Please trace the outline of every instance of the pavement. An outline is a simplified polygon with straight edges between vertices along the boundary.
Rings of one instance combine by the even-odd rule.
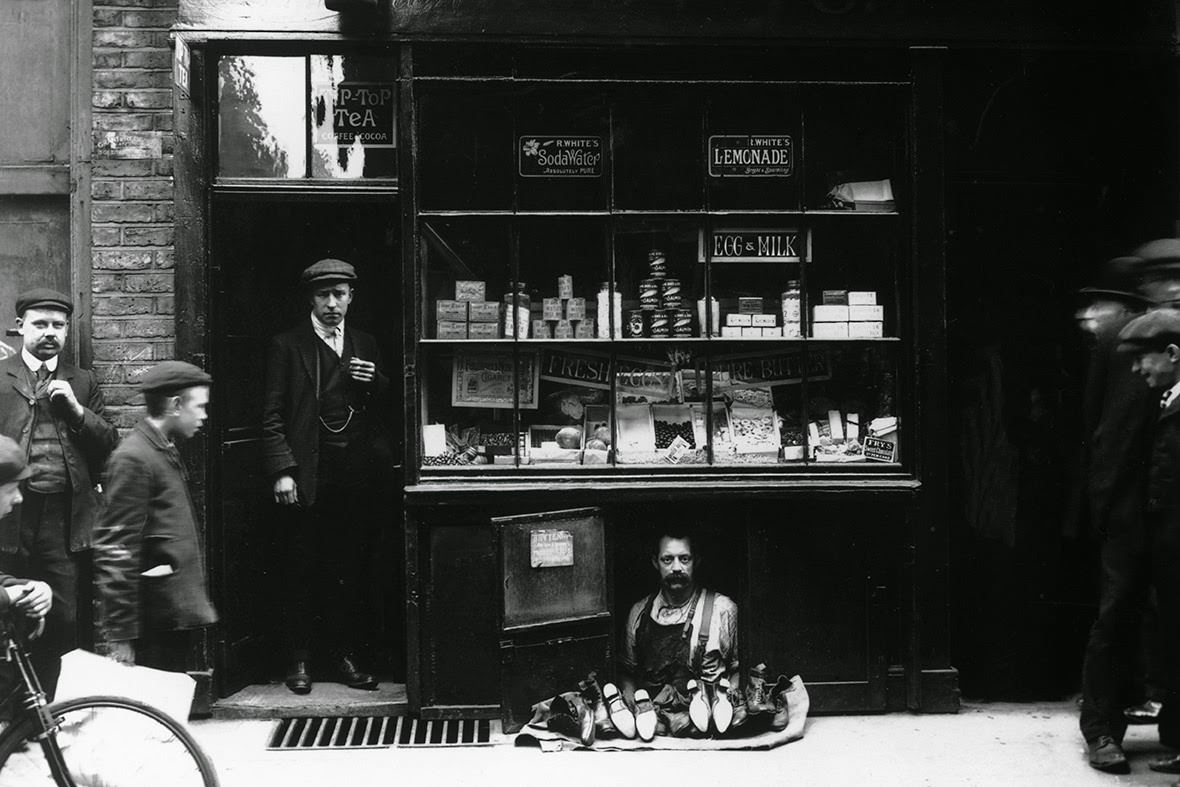
[[[191,722],[192,729],[217,766],[223,787],[326,785],[357,787],[403,784],[457,785],[528,785],[539,781],[548,785],[674,785],[678,787],[762,787],[766,785],[877,786],[959,785],[1050,786],[1172,785],[1179,777],[1149,771],[1147,761],[1166,752],[1155,739],[1155,727],[1131,727],[1124,745],[1133,765],[1130,776],[1109,776],[1089,768],[1078,728],[1075,701],[1043,703],[966,703],[958,715],[890,715],[812,717],[808,722],[805,738],[770,751],[657,751],[623,752],[565,751],[549,753],[513,746],[510,736],[494,736],[492,746],[313,751],[266,751],[273,720],[216,719]]]

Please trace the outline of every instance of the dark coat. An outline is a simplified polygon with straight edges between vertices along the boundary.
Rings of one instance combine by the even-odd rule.
[[[1152,446],[1150,474],[1147,490],[1147,507],[1149,511],[1163,512],[1171,524],[1171,531],[1176,533],[1180,522],[1180,396],[1158,414]]]
[[[158,632],[198,627],[216,622],[217,617],[208,596],[203,551],[184,466],[175,448],[170,447],[155,427],[142,420],[111,455],[108,472],[108,503],[95,530],[93,548],[94,579],[98,598],[98,625],[101,641],[110,642],[132,640]],[[173,573],[160,577],[142,577],[142,571],[161,565],[171,566]]]
[[[319,415],[317,367],[320,338],[316,335],[309,317],[303,324],[272,339],[268,353],[262,429],[262,453],[265,472],[272,481],[285,474],[291,474],[296,481],[300,500],[304,505],[314,505],[318,473]],[[375,337],[346,325],[344,341],[346,347],[350,341],[356,356],[376,363],[374,383],[359,388],[360,404],[366,411],[370,446],[377,461],[388,462],[390,457],[389,443],[383,424],[384,409],[388,406],[390,383]]]
[[[75,552],[89,547],[101,500],[95,486],[99,483],[106,460],[118,441],[117,429],[103,418],[103,396],[95,374],[59,360],[56,377],[69,383],[77,400],[83,407],[83,417],[80,425],[72,426],[54,410],[54,420],[61,442],[72,493],[69,548]],[[0,433],[13,439],[28,452],[31,439],[36,400],[29,382],[28,371],[19,353],[0,362]],[[20,505],[0,523],[0,552],[16,552],[19,540]]]
[[[1141,532],[1152,432],[1158,411],[1159,394],[1150,390],[1142,376],[1131,371],[1133,356],[1118,351],[1118,332],[1125,320],[1100,338],[1093,352],[1085,386],[1083,406],[1084,435],[1082,481],[1086,491],[1086,517],[1091,535],[1102,536],[1136,535]]]

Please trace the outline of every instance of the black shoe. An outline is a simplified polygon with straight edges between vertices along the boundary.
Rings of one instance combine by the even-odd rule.
[[[288,689],[294,693],[300,695],[307,695],[311,690],[312,686],[312,682],[306,661],[299,660],[292,663],[285,679],[285,684]]]
[[[1175,774],[1180,774],[1180,755],[1154,760],[1149,763],[1149,768],[1154,771]]]
[[[1091,742],[1088,742],[1089,760],[1090,766],[1105,773],[1118,774],[1125,774],[1130,773],[1130,766],[1120,745],[1112,737],[1104,735]]]
[[[1162,707],[1161,703],[1150,700],[1148,700],[1140,704],[1128,707],[1123,710],[1123,715],[1129,725],[1153,725],[1158,723],[1158,718]]]
[[[374,676],[359,669],[352,656],[347,655],[340,658],[336,666],[340,682],[351,688],[367,690],[377,690],[378,682]]]

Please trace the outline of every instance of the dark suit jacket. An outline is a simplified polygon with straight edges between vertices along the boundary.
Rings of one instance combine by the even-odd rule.
[[[318,473],[319,405],[317,394],[317,362],[320,339],[315,333],[309,317],[303,324],[272,339],[268,353],[262,431],[262,452],[265,472],[272,481],[285,473],[296,479],[300,501],[305,505],[314,505]],[[377,371],[373,383],[359,388],[371,433],[370,438],[375,456],[388,462],[390,454],[387,435],[383,426],[383,412],[389,401],[390,383],[376,340],[369,334],[345,325],[345,343],[351,341],[356,357],[375,362]]]
[[[202,547],[184,466],[175,448],[170,448],[158,430],[145,420],[138,424],[109,458],[107,504],[95,531],[93,546],[94,579],[98,598],[98,630],[103,642],[139,639],[152,633],[198,627],[218,620],[208,596]],[[141,572],[160,565],[171,566],[173,573],[160,577],[144,577]]]
[[[1172,528],[1171,532],[1176,533],[1180,522],[1180,396],[1158,414],[1152,446],[1150,476],[1147,492],[1147,510],[1164,512]]]
[[[72,489],[71,523],[69,548],[74,551],[89,548],[100,499],[95,489],[108,456],[118,441],[117,429],[103,418],[103,396],[94,373],[60,361],[55,378],[68,382],[83,410],[82,422],[75,427],[55,413],[54,421],[61,441],[68,475]],[[27,451],[31,440],[35,400],[26,367],[19,353],[0,362],[0,433],[12,438]],[[19,542],[20,506],[0,523],[0,552],[15,552]]]

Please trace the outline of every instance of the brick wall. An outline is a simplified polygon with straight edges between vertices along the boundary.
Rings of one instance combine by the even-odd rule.
[[[122,429],[131,426],[142,413],[132,384],[154,362],[174,357],[175,338],[173,216],[171,51],[168,30],[177,17],[176,0],[94,0],[93,113],[93,153],[91,198],[93,368],[103,382],[110,415]]]

